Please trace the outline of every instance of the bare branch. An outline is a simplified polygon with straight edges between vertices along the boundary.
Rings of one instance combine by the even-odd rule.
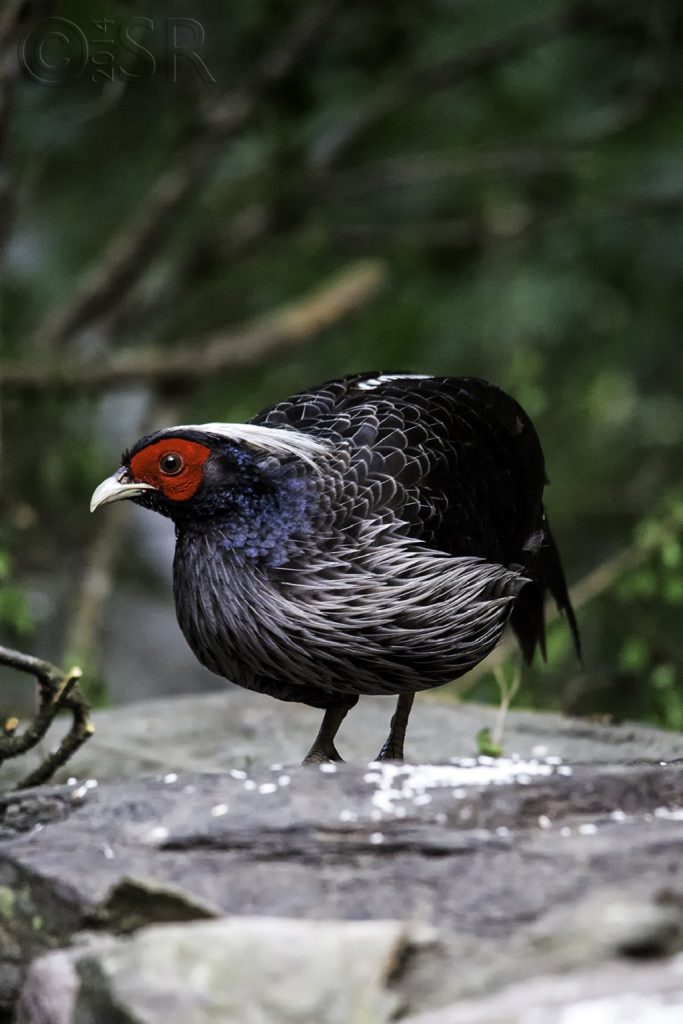
[[[416,99],[484,73],[542,43],[556,36],[567,27],[568,17],[566,12],[553,12],[518,27],[502,38],[487,41],[478,48],[430,66],[410,70],[399,82],[377,97],[348,123],[326,139],[313,160],[319,171],[327,171],[359,144],[363,142],[383,120]]]
[[[293,186],[286,197],[290,222],[302,223],[324,195],[323,186],[328,183],[334,189],[337,183],[331,174],[354,147],[363,141],[382,120],[412,101],[481,73],[557,34],[566,26],[566,18],[554,15],[525,25],[507,37],[485,44],[471,52],[425,68],[412,69],[389,91],[381,91],[369,100],[367,106],[342,127],[327,135],[312,147],[298,174],[292,178]],[[220,233],[217,242],[221,256],[231,259],[270,235],[277,229],[278,219],[273,208],[264,203],[254,205],[239,213]],[[176,291],[188,274],[203,246],[203,242],[196,245],[175,270],[172,282],[163,282],[153,293],[123,313],[126,320],[133,313],[152,310],[169,288]],[[455,237],[447,230],[444,235],[444,244],[470,244],[471,231]],[[281,194],[277,200],[281,205],[284,198]]]
[[[43,738],[60,710],[69,710],[73,719],[71,728],[56,750],[46,757],[38,767],[21,781],[17,788],[24,788],[47,781],[95,731],[89,717],[89,706],[78,687],[81,670],[75,667],[66,673],[47,661],[4,647],[0,647],[0,663],[34,676],[38,682],[40,697],[38,710],[34,718],[20,734],[15,733],[19,722],[14,718],[5,722],[0,737],[0,762],[19,756],[34,748]]]
[[[185,386],[197,383],[225,369],[252,366],[277,353],[298,347],[313,339],[370,300],[385,281],[385,266],[379,261],[363,261],[353,265],[332,281],[300,300],[229,333],[209,336],[177,349],[148,352],[135,350],[123,353],[109,364],[88,366],[62,364],[46,367],[7,363],[3,370],[3,387],[6,394],[32,395],[45,390],[95,392],[136,383],[162,385],[177,384]]]
[[[95,267],[86,273],[75,292],[61,308],[50,311],[36,330],[30,343],[31,350],[44,352],[62,348],[77,331],[104,314],[124,295],[169,236],[177,219],[178,211],[193,198],[210,173],[223,145],[246,125],[264,92],[285,80],[304,58],[318,33],[326,27],[341,0],[327,0],[321,3],[313,3],[295,23],[289,33],[269,51],[258,65],[247,87],[240,87],[214,104],[204,123],[204,135],[198,139],[192,139],[178,157],[175,166],[164,172],[153,186],[138,209],[113,239]]]

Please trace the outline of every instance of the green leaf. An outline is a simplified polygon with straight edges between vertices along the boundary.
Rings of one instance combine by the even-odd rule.
[[[504,752],[502,746],[492,743],[491,731],[489,727],[484,727],[477,732],[476,736],[477,750],[480,755],[497,758],[502,756]]]

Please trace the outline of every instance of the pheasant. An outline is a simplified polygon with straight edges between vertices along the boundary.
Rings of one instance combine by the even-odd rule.
[[[94,490],[90,509],[127,497],[175,522],[174,595],[179,626],[198,660],[213,672],[251,690],[324,710],[321,727],[304,763],[341,760],[334,742],[341,722],[362,695],[398,695],[396,710],[378,759],[402,759],[405,732],[415,693],[445,684],[471,670],[497,646],[509,621],[527,662],[538,647],[545,656],[544,598],[547,590],[566,615],[579,653],[579,634],[559,555],[542,503],[546,480],[542,448],[530,419],[512,397],[483,379],[368,372],[333,380],[272,405],[245,424],[211,423],[170,427],[141,438],[123,456],[120,468]]]

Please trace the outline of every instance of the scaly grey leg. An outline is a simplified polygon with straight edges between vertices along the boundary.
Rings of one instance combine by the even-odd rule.
[[[376,760],[404,760],[404,741],[407,725],[414,699],[414,693],[399,695],[395,712],[391,720],[389,735]]]
[[[343,761],[334,744],[334,740],[340,726],[348,711],[356,703],[354,699],[351,705],[347,702],[336,704],[326,709],[319,731],[311,748],[302,763],[304,765],[320,764],[332,761],[337,762]]]

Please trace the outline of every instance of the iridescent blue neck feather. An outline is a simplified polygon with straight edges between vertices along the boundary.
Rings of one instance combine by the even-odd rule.
[[[306,479],[295,477],[283,477],[274,489],[265,491],[248,488],[229,493],[225,518],[215,520],[215,526],[221,538],[219,542],[222,547],[271,568],[281,566],[300,549],[301,543],[314,532],[313,519],[316,506],[315,495]]]

